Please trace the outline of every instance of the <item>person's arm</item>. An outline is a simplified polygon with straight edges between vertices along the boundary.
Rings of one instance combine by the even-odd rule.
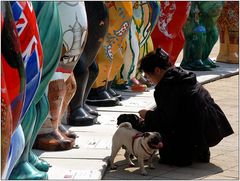
[[[144,113],[144,127],[145,131],[158,131],[159,126],[161,119],[158,111],[160,111],[156,108],[155,110],[143,110],[139,111],[140,117],[142,112],[143,115]]]

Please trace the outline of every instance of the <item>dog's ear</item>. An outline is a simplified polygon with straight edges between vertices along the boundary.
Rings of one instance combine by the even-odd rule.
[[[149,132],[145,132],[144,134],[143,132],[143,137],[145,138],[151,135],[150,134]]]
[[[161,137],[160,133],[158,132],[154,132],[154,134],[160,137]]]
[[[120,117],[117,118],[117,125],[121,124],[122,122],[126,122],[126,114],[122,114],[118,116]]]
[[[139,121],[139,119],[140,119],[137,115],[133,114],[134,115],[134,119],[135,121]]]

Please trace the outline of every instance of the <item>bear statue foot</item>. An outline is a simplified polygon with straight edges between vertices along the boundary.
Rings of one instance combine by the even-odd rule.
[[[102,107],[115,106],[120,105],[119,100],[118,98],[114,97],[113,97],[108,93],[106,89],[102,88],[93,88],[95,89],[91,89],[91,90],[86,101],[87,104],[95,106],[104,106]]]
[[[94,116],[88,113],[84,108],[80,107],[72,111],[70,111],[70,114],[68,120],[68,124],[74,126],[89,126],[94,124],[96,120],[95,121],[96,117],[97,116]]]
[[[112,88],[114,88],[116,90],[120,90],[121,91],[129,89],[128,88],[128,86],[126,82],[122,83],[114,83],[112,84]]]
[[[33,165],[28,162],[21,162],[16,165],[11,174],[9,179],[12,180],[47,180],[48,178],[48,176],[46,172],[44,172],[40,171],[33,166]]]
[[[108,88],[107,91],[112,97],[116,97],[117,98],[121,101],[122,100],[122,96],[116,92],[114,92],[116,91],[111,88]]]
[[[66,136],[58,130],[55,130],[49,133],[39,134],[36,139],[33,147],[37,149],[51,151],[57,151],[68,150],[72,149],[75,143],[75,140]]]
[[[119,99],[112,97],[114,98],[106,99],[99,100],[95,99],[96,100],[88,99],[86,100],[87,104],[95,106],[104,107],[109,107],[121,105],[119,102]]]
[[[49,163],[44,160],[40,158],[34,153],[32,152],[34,151],[30,150],[29,157],[29,162],[36,168],[40,171],[47,172],[51,166]]]
[[[210,66],[206,65],[205,66],[201,59],[197,59],[199,60],[194,60],[190,62],[184,62],[182,61],[181,65],[180,65],[183,69],[195,71],[209,71],[211,70]]]
[[[60,131],[68,137],[71,138],[75,139],[79,136],[77,136],[75,132],[74,134],[74,132],[67,129],[64,125],[60,124],[58,127]]]
[[[204,65],[209,66],[212,68],[215,68],[219,66],[215,63],[217,62],[209,58],[208,58],[206,59],[205,59],[202,61]]]
[[[107,93],[111,96],[119,99],[120,102],[122,100],[122,96],[116,92],[116,91],[112,89],[113,81],[108,81],[107,86],[107,90],[106,88]]]
[[[94,116],[100,116],[100,114],[96,111],[94,110],[86,104],[83,105],[85,106],[83,106],[85,110],[89,113]]]

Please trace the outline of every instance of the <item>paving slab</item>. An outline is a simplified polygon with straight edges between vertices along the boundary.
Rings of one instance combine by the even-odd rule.
[[[82,149],[73,149],[65,151],[50,151],[34,150],[36,154],[40,156],[40,158],[55,158],[72,159],[81,158],[90,159],[94,159],[98,160],[100,159],[104,159],[110,155],[110,150],[102,149],[86,149],[80,148]],[[61,166],[65,167],[64,161]]]
[[[102,134],[109,134],[113,135],[113,134],[117,128],[117,118],[122,114],[130,114],[129,112],[125,112],[107,111],[99,111],[97,112],[101,115],[97,118],[97,122],[98,120],[99,124],[97,124],[89,126],[74,126],[64,125],[66,128],[77,133],[80,132],[79,134],[81,134],[85,132],[88,133],[95,134],[100,132]],[[135,111],[133,114],[137,114]]]
[[[71,179],[69,180],[76,179],[101,179],[103,170],[105,169],[107,165],[105,161],[104,160],[78,159],[60,159],[48,158],[44,158],[49,164],[54,165],[49,169],[48,174],[49,179],[53,178],[56,179],[62,179],[66,180]],[[64,163],[65,167],[61,167],[62,163]]]
[[[155,104],[155,102],[153,96],[145,97],[133,97],[126,99],[124,95],[123,99],[124,98],[121,102],[122,105],[121,106],[105,107],[96,107],[96,110],[98,111],[102,111],[119,112],[131,112],[136,113],[142,108],[152,108]]]

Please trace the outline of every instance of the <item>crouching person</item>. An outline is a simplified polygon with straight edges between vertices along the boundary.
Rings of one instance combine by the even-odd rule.
[[[234,133],[226,117],[221,109],[214,101],[207,90],[196,80],[196,75],[191,72],[187,72],[179,67],[171,65],[168,54],[163,49],[159,48],[145,56],[141,61],[140,70],[144,72],[146,76],[152,83],[156,84],[154,95],[156,106],[155,110],[140,110],[139,113],[140,117],[144,119],[144,131],[157,131],[162,135],[164,147],[159,150],[160,156],[160,163],[162,163],[179,166],[186,166],[191,165],[193,161],[204,162],[208,163],[210,160],[210,153],[209,148],[216,145],[225,137]]]

